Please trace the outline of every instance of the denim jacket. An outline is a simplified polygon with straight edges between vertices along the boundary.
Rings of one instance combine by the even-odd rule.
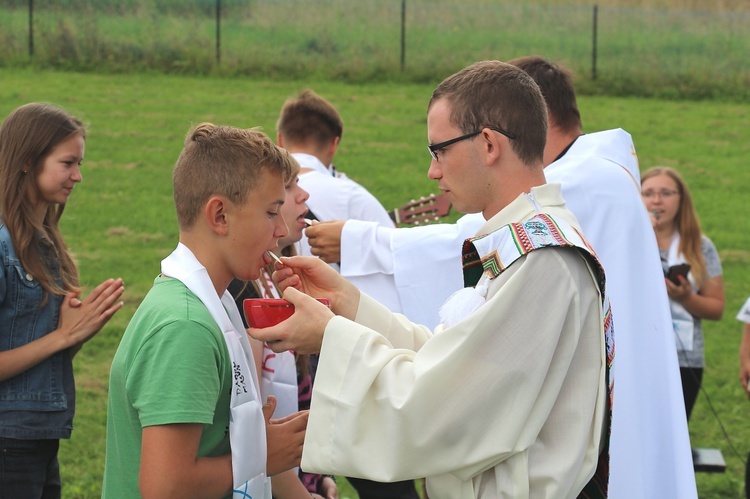
[[[64,350],[53,355],[30,369],[0,383],[0,437],[26,439],[41,439],[70,438],[75,405],[75,390],[71,354],[70,350]],[[0,274],[0,350],[8,350],[20,347],[55,330],[58,324],[61,296],[50,295],[45,305],[41,306],[44,296],[44,289],[22,266],[14,250],[7,227],[0,221],[0,260],[3,270]]]

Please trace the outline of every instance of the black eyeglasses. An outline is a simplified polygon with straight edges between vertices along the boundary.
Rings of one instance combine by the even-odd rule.
[[[484,128],[488,128],[501,134],[511,139],[515,139],[514,135],[501,129],[494,127],[485,127],[481,130],[475,131],[440,143],[428,145],[427,147],[430,154],[434,160],[438,161],[437,151],[441,150],[455,143],[475,136],[481,133]]]

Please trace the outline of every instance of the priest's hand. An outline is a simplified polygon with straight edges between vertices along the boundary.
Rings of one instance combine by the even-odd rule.
[[[248,333],[251,337],[264,342],[276,353],[291,349],[300,354],[314,354],[320,351],[325,329],[329,321],[335,316],[325,305],[291,287],[284,291],[284,298],[293,304],[295,309],[291,317],[274,326],[260,329],[248,328]]]
[[[267,402],[263,407],[263,412],[266,423],[267,459],[266,467],[267,475],[272,476],[300,465],[309,411],[301,411],[279,419],[270,419],[276,407],[276,398],[270,395]]]
[[[360,294],[359,290],[345,279],[334,269],[318,258],[298,256],[281,259],[284,266],[278,266],[272,277],[274,281],[282,291],[292,287],[310,296],[317,298],[329,298],[331,302],[331,309],[337,314],[353,320],[356,315]]]
[[[311,247],[311,253],[328,263],[337,263],[341,261],[341,239],[344,226],[346,220],[335,220],[326,222],[318,222],[309,227],[305,230],[305,234]]]

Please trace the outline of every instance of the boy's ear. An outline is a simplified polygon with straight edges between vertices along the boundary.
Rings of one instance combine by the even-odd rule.
[[[204,211],[208,225],[210,230],[220,235],[226,235],[228,231],[227,216],[228,201],[224,198],[220,196],[212,196],[205,205]]]

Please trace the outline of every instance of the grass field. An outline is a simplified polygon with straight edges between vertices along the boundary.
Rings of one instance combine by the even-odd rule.
[[[425,106],[437,80],[422,84],[404,83],[346,84],[320,80],[288,81],[248,78],[185,77],[148,74],[105,75],[3,68],[0,72],[0,117],[28,101],[47,101],[61,105],[90,123],[82,185],[77,186],[61,223],[68,242],[78,258],[84,283],[89,289],[109,276],[122,276],[126,283],[126,305],[103,331],[86,346],[75,360],[79,401],[73,437],[62,444],[61,456],[65,498],[92,498],[100,495],[104,456],[108,366],[125,326],[159,270],[159,261],[176,246],[177,230],[171,194],[171,170],[189,126],[205,121],[246,127],[259,126],[272,134],[279,108],[286,98],[309,86],[332,101],[342,112],[346,129],[336,165],[371,190],[388,208],[400,205],[412,197],[432,192],[436,186],[427,177]],[[707,367],[703,382],[709,398],[700,397],[690,425],[693,446],[721,448],[728,465],[727,473],[697,476],[701,498],[742,498],[744,461],[750,446],[749,404],[737,380],[737,353],[742,325],[733,318],[750,291],[750,222],[743,216],[750,176],[746,163],[750,155],[750,103],[672,101],[591,96],[579,98],[585,126],[589,132],[621,126],[634,136],[642,169],[657,165],[674,166],[684,174],[692,191],[704,230],[719,248],[724,268],[727,304],[723,320],[705,323]],[[348,488],[343,490],[342,497],[355,497]]]

